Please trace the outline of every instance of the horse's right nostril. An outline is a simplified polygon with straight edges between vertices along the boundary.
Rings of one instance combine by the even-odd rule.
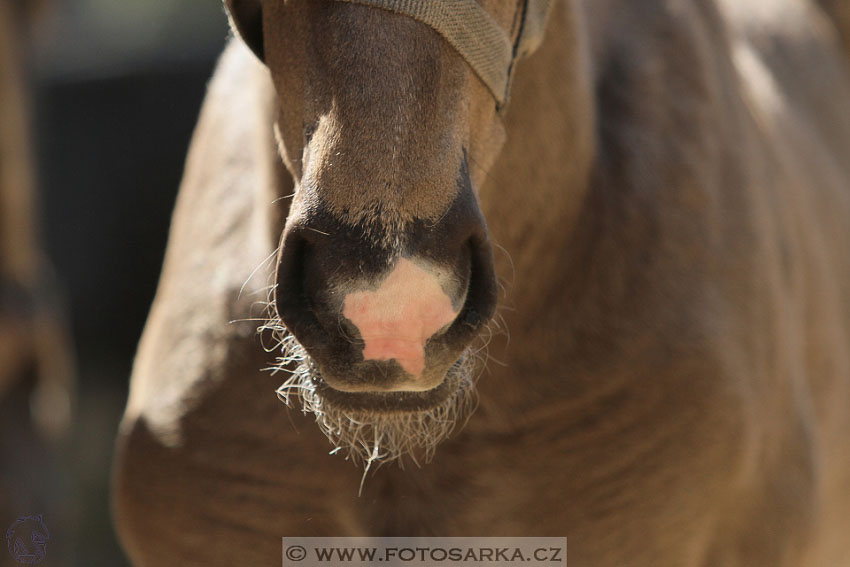
[[[274,298],[275,307],[278,316],[286,327],[306,349],[311,350],[325,348],[328,339],[322,332],[320,323],[312,307],[306,283],[306,275],[307,259],[311,245],[308,229],[300,226],[295,226],[287,229],[283,236],[277,262],[276,283]]]

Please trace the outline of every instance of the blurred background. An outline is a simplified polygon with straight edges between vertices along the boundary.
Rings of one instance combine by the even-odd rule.
[[[53,441],[30,422],[29,415],[38,381],[37,372],[25,372],[0,389],[0,528],[3,532],[20,517],[42,514],[50,535],[44,566],[127,566],[113,532],[108,499],[109,479],[114,437],[125,401],[133,354],[155,290],[167,235],[168,225],[191,133],[216,59],[228,35],[224,11],[219,0],[39,0],[39,9],[12,23],[20,31],[18,60],[30,88],[25,98],[29,108],[37,199],[34,207],[42,249],[53,268],[60,306],[63,302],[77,374],[75,409],[65,435]],[[17,565],[2,540],[0,565]],[[17,11],[30,0],[0,0],[15,6]]]

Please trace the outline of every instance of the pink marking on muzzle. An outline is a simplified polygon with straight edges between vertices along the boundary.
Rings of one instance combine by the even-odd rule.
[[[409,260],[402,258],[376,291],[361,291],[347,294],[343,303],[343,315],[356,326],[365,343],[363,357],[367,360],[396,360],[404,370],[414,376],[419,376],[425,368],[425,343],[432,335],[456,319],[457,313],[452,306],[451,299],[441,288],[438,278]]]

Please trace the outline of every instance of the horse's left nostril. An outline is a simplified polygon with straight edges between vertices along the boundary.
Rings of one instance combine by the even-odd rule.
[[[484,324],[492,318],[495,312],[497,301],[497,286],[493,262],[492,249],[483,223],[469,241],[470,257],[470,271],[467,295],[465,302],[453,325],[445,334],[447,341],[466,344],[474,340]]]

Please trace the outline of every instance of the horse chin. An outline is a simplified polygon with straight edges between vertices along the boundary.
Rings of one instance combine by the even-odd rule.
[[[438,445],[466,423],[477,402],[474,385],[474,356],[469,348],[449,370],[441,384],[430,390],[419,392],[354,393],[335,390],[324,381],[316,364],[294,337],[282,325],[269,323],[260,330],[271,330],[279,346],[281,354],[272,370],[288,372],[290,376],[277,391],[278,397],[290,407],[296,407],[299,403],[303,412],[314,416],[319,427],[333,446],[331,454],[341,454],[352,461],[365,464],[367,468],[374,463],[390,462],[408,455],[415,463],[431,461]]]

